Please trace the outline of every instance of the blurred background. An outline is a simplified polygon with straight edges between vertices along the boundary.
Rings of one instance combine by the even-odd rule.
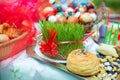
[[[101,2],[104,1],[105,1],[106,5],[107,8],[108,6],[111,10],[111,14],[112,13],[120,14],[120,0],[92,0],[95,4],[98,8],[99,7]]]

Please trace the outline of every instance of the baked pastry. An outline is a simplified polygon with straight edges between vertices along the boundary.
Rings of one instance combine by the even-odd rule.
[[[4,34],[0,34],[0,43],[5,42],[9,40],[9,37],[8,36]]]
[[[98,73],[100,69],[100,62],[96,55],[86,50],[78,49],[73,51],[68,55],[67,62],[67,69],[72,72],[79,75],[86,76],[90,76],[94,75]]]
[[[0,35],[2,33],[3,29],[3,25],[0,25]]]
[[[113,46],[105,44],[101,44],[101,45],[97,47],[97,51],[102,54],[108,56],[118,57],[118,55],[116,51]]]
[[[87,80],[100,80],[95,76],[89,76],[91,77],[87,77],[86,76]]]
[[[5,34],[9,36],[11,38],[15,38],[22,34],[22,30],[15,28],[10,27],[12,28],[8,28],[4,30],[3,29],[3,34]]]

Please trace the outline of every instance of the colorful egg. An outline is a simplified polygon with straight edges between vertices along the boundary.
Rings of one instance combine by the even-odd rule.
[[[89,9],[88,12],[91,13],[95,13],[95,10],[93,9]]]
[[[86,6],[84,5],[83,7],[85,12],[89,11],[88,10]]]
[[[48,17],[48,21],[52,22],[56,22],[57,20],[56,16],[52,16],[54,15]]]
[[[53,12],[55,10],[51,7],[45,7],[43,11],[44,13]]]
[[[76,12],[80,9],[77,7],[75,9],[74,7],[74,12]]]
[[[58,5],[60,6],[57,6],[57,10],[58,12],[62,12],[63,8],[62,10],[62,6]]]
[[[65,9],[65,14],[69,16],[70,16],[74,14],[74,9],[70,7],[69,7]]]
[[[51,15],[55,15],[55,12],[53,8],[51,7],[46,7],[45,9],[44,7],[43,14],[45,18],[47,18]]]
[[[78,1],[77,0],[73,0],[72,3],[72,4],[73,7],[77,7],[78,5]]]
[[[80,9],[79,7],[79,11],[82,13],[85,12],[84,8],[82,7]]]
[[[71,12],[69,11],[74,12],[74,9],[70,7],[67,7],[65,10],[65,12]]]
[[[61,4],[62,3],[66,3],[68,1],[66,0],[59,0]]]
[[[58,12],[55,16],[58,18],[65,15],[64,14],[63,12],[62,12]]]
[[[87,3],[86,6],[88,9],[93,9],[94,7],[95,6],[91,3]]]
[[[97,20],[97,15],[94,13],[90,13],[90,14],[93,19],[93,21]]]
[[[81,13],[82,12],[77,12],[73,15],[76,17],[80,17]]]
[[[78,23],[78,18],[74,16],[70,16],[67,21],[69,23]]]
[[[85,13],[81,15],[80,18],[79,18],[81,23],[86,24],[92,22],[93,20],[92,16],[88,13]]]
[[[62,16],[58,18],[57,21],[61,23],[66,23],[67,21],[65,16]]]
[[[49,3],[53,4],[55,1],[56,0],[49,0]]]

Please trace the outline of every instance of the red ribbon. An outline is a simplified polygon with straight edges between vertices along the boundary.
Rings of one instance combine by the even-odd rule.
[[[42,53],[49,53],[51,57],[52,55],[53,57],[57,55],[58,54],[58,50],[56,49],[57,47],[57,45],[62,44],[75,43],[82,43],[96,31],[92,31],[91,33],[87,34],[87,36],[81,40],[79,41],[67,41],[61,42],[57,42],[56,39],[57,31],[56,33],[54,29],[50,30],[48,30],[48,31],[50,35],[49,40],[48,38],[45,43],[44,41],[40,46],[42,47],[40,49]],[[45,34],[45,36],[46,36],[46,35]]]
[[[57,55],[58,54],[58,50],[56,49],[57,45],[58,44],[55,44],[57,32],[54,31],[54,29],[50,30],[48,30],[48,31],[50,35],[49,39],[45,42],[40,45],[42,47],[40,49],[42,53],[49,53],[51,57],[52,55],[53,57]]]

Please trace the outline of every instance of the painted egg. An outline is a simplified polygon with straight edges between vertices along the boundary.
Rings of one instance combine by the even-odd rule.
[[[53,4],[54,9],[55,9],[59,6],[56,2],[55,4]]]
[[[84,8],[82,7],[80,9],[79,7],[79,11],[82,13],[85,12]]]
[[[57,6],[57,10],[58,12],[62,12],[63,8],[62,10],[62,6]]]
[[[85,12],[88,10],[86,6],[84,5],[83,7]]]
[[[82,12],[77,12],[73,15],[76,17],[80,17],[81,13]]]
[[[77,7],[75,9],[74,7],[74,12],[76,12],[80,9]]]
[[[63,12],[58,12],[56,15],[57,19],[58,18],[65,15],[64,14]]]
[[[51,15],[55,15],[55,12],[53,8],[51,7],[46,7],[45,9],[44,7],[43,14],[45,18],[47,18]]]
[[[88,9],[93,9],[94,7],[95,6],[91,3],[87,3],[86,6]]]
[[[86,24],[92,22],[93,20],[92,16],[88,13],[85,13],[81,15],[80,18],[79,18],[81,23]]]
[[[69,7],[65,9],[65,14],[69,16],[70,16],[74,14],[74,9],[70,7]]]
[[[95,10],[93,9],[89,9],[88,12],[91,13],[95,13]]]
[[[74,16],[70,16],[67,21],[69,23],[78,23],[78,18]]]
[[[55,10],[51,7],[45,7],[43,11],[44,13],[53,12]]]
[[[57,18],[56,17],[52,15],[53,16],[49,16],[48,19],[48,21],[52,22],[56,22],[57,20]]]
[[[61,4],[62,3],[66,3],[68,1],[66,0],[59,0]]]
[[[63,10],[64,10],[65,12],[66,8],[68,8],[68,4],[63,4],[65,5],[61,5]]]
[[[49,3],[53,4],[55,1],[56,0],[49,0]]]
[[[72,4],[73,7],[77,7],[78,5],[78,1],[77,0],[73,0],[72,3]]]
[[[97,15],[94,13],[92,13],[90,14],[93,19],[94,22],[97,18]]]
[[[66,23],[67,21],[65,16],[60,16],[62,17],[59,17],[57,21],[61,23]]]

